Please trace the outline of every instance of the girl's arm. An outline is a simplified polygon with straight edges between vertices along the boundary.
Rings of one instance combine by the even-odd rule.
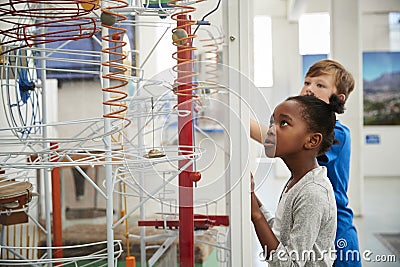
[[[279,242],[276,237],[266,219],[260,209],[259,201],[254,192],[251,192],[251,219],[255,229],[257,236],[267,258],[268,259],[271,252],[275,251],[279,244]]]

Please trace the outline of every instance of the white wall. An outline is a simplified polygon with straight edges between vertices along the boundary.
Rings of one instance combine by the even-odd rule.
[[[362,21],[363,23],[362,27],[363,31],[362,37],[363,51],[389,51],[390,49],[389,31],[388,22],[388,13],[365,13],[362,17]]]
[[[59,114],[58,118],[60,122],[64,122],[74,120],[93,118],[102,118],[102,92],[100,82],[99,80],[95,81],[87,81],[76,79],[74,80],[64,81],[59,85],[58,96],[58,112]],[[75,126],[62,127],[62,131],[59,131],[60,137],[70,137],[76,134],[82,125],[73,125]]]
[[[364,152],[364,172],[365,176],[400,176],[400,165],[397,159],[397,155],[400,148],[400,143],[398,139],[400,135],[400,126],[364,126],[363,136]],[[388,22],[388,15],[386,12],[382,13],[379,10],[374,12],[370,11],[364,13],[362,18],[363,24],[363,52],[378,51],[390,51],[389,27]],[[370,144],[366,143],[366,136],[371,134],[380,136],[380,144]],[[400,4],[397,0],[397,11],[400,11]],[[380,8],[385,8],[381,6]]]
[[[365,176],[400,176],[400,163],[399,159],[398,154],[400,150],[400,143],[399,139],[400,135],[400,126],[369,126],[364,128],[364,136],[371,135],[378,135],[380,139],[380,144],[366,144],[366,140],[364,138],[364,150],[365,152],[363,160],[364,160]]]
[[[286,96],[296,93],[300,87],[302,79],[299,67],[301,63],[301,57],[297,53],[297,45],[298,41],[297,30],[298,26],[296,22],[289,23],[286,19],[286,1],[270,0],[268,1],[256,1],[254,8],[255,15],[270,15],[273,19],[272,23],[273,31],[274,85],[272,88],[260,88],[270,102],[272,108]],[[381,1],[367,0],[360,1],[362,13],[361,23],[362,35],[362,51],[390,51],[388,16],[388,12],[400,12],[400,5],[398,0],[385,0]],[[400,136],[400,126],[382,127],[374,127],[364,126],[363,138],[372,131],[372,132],[381,136],[381,144],[375,145],[367,145],[363,139],[364,164],[363,170],[365,176],[374,176],[379,175],[388,176],[400,176],[400,172],[397,168],[393,168],[391,160],[387,160],[388,155],[395,155],[400,147],[400,142],[392,142],[392,145],[386,147],[382,144],[388,144],[394,137],[390,135]],[[329,12],[329,1],[319,0],[301,1],[302,2],[307,2],[306,12]],[[287,175],[281,164],[277,162],[277,174]],[[261,116],[261,110],[256,108],[256,112]]]
[[[255,113],[258,120],[262,123],[267,124],[274,108],[278,104],[290,95],[294,95],[299,93],[301,86],[302,79],[301,62],[301,57],[299,53],[298,40],[298,24],[290,22],[286,19],[286,5],[284,1],[273,0],[275,1],[256,1],[254,8],[254,16],[263,15],[271,16],[272,22],[272,44],[273,66],[273,86],[268,88],[259,88],[259,91],[252,93],[251,106]],[[278,160],[277,166],[281,166]]]
[[[359,134],[353,138],[354,147],[352,163],[353,167],[351,184],[349,186],[349,196],[351,200],[351,204],[356,214],[362,214],[362,189],[364,176],[400,176],[400,171],[396,168],[391,167],[395,160],[387,160],[388,155],[395,155],[399,148],[400,142],[396,142],[395,137],[399,135],[400,127],[396,126],[389,127],[376,127],[372,128],[357,126],[362,118],[362,114],[356,115],[352,109],[362,106],[357,105],[353,108],[354,100],[350,98],[348,105],[349,109],[347,116],[342,117],[343,121],[353,129],[353,136],[356,130]],[[296,20],[287,21],[286,7],[282,5],[282,1],[271,0],[269,1],[257,1],[255,5],[255,15],[270,15],[272,18],[274,84],[273,88],[262,88],[261,90],[270,101],[272,108],[286,96],[298,93],[302,80],[300,67],[301,58],[298,52],[298,25]],[[360,31],[361,29],[361,51],[390,51],[388,16],[388,11],[399,11],[400,7],[399,2],[390,1],[380,1],[378,6],[375,1],[360,1],[361,16]],[[362,79],[360,71],[354,67],[360,66],[351,60],[353,53],[346,57],[347,50],[345,44],[338,43],[339,37],[334,38],[339,47],[331,47],[331,53],[333,48],[341,50],[339,58],[337,53],[332,57],[344,63],[356,75],[357,83],[356,87],[362,90]],[[329,1],[297,1],[306,12],[332,12]],[[286,168],[280,161],[276,161],[272,179],[289,176]],[[370,134],[370,130],[381,137],[381,143],[372,145],[364,143],[366,134]],[[353,172],[355,166],[360,171]],[[298,14],[290,14],[295,18]],[[256,108],[256,112],[260,112],[260,108]],[[362,101],[362,96],[357,101]],[[290,0],[286,4],[291,5]],[[354,44],[348,44],[350,48]]]
[[[400,176],[400,170],[393,165],[393,159],[400,147],[400,143],[395,138],[400,135],[400,126],[364,126],[363,135],[363,147],[362,149],[364,153],[363,158],[363,171],[365,176]],[[362,36],[362,52],[379,51],[390,51],[389,27],[388,22],[388,12],[400,12],[400,4],[398,0],[384,0],[380,1],[370,0],[362,0],[360,4],[362,12],[361,24]],[[319,1],[317,5],[311,3],[308,7],[307,12],[327,12],[327,1]],[[381,140],[381,144],[366,144],[365,139],[367,134],[376,134],[380,136]],[[314,3],[316,0],[308,1]]]

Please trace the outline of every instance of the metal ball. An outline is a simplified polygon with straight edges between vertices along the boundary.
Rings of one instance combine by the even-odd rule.
[[[173,32],[172,37],[173,43],[179,45],[183,45],[187,43],[188,34],[184,29],[178,28]]]
[[[108,13],[102,12],[100,17],[101,23],[105,25],[110,26],[114,25],[116,21],[116,19],[114,15]]]

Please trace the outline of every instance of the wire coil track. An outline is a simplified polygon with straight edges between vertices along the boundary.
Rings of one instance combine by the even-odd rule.
[[[125,117],[128,107],[124,101],[128,95],[122,88],[128,85],[128,80],[124,74],[127,72],[127,67],[123,66],[123,61],[126,59],[127,55],[121,51],[126,44],[122,37],[127,31],[126,29],[114,26],[114,23],[106,23],[103,20],[101,26],[108,29],[108,33],[102,37],[102,40],[108,43],[109,45],[102,49],[102,53],[109,54],[108,59],[101,64],[109,68],[109,73],[102,74],[102,78],[110,80],[110,86],[101,89],[104,92],[110,93],[110,99],[103,101],[103,105],[110,106],[110,112],[102,116],[105,118],[122,119],[125,128],[130,124],[130,120]],[[125,8],[129,4],[123,0],[114,0],[110,2],[115,4],[102,9],[102,16],[109,17],[107,18],[115,19],[115,24],[127,19],[127,17],[114,11],[115,9]]]
[[[173,71],[177,72],[178,76],[174,82],[174,93],[178,96],[190,96],[190,99],[186,100],[178,105],[185,105],[189,102],[194,102],[199,103],[197,100],[198,98],[196,94],[192,94],[198,89],[197,84],[193,81],[198,74],[198,73],[194,71],[194,64],[195,60],[193,58],[187,58],[183,56],[188,52],[193,53],[197,48],[193,46],[193,39],[197,36],[189,32],[184,36],[173,41],[173,44],[178,47],[178,50],[172,54],[172,58],[176,60],[178,64],[173,67]],[[191,19],[189,14],[197,9],[193,6],[186,5],[178,0],[173,0],[167,4],[181,11],[179,11],[171,15],[171,18],[176,21],[178,26],[171,30],[173,34],[179,31],[186,31],[187,28],[197,24],[196,21]],[[204,1],[202,0],[198,0],[196,3]]]

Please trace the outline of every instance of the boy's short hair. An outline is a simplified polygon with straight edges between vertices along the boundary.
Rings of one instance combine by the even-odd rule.
[[[343,65],[336,61],[328,59],[318,61],[311,66],[306,74],[306,77],[316,77],[322,75],[333,75],[336,87],[338,91],[337,94],[343,94],[346,96],[345,101],[347,100],[349,94],[354,90],[355,82],[353,76],[350,72],[345,69]]]

